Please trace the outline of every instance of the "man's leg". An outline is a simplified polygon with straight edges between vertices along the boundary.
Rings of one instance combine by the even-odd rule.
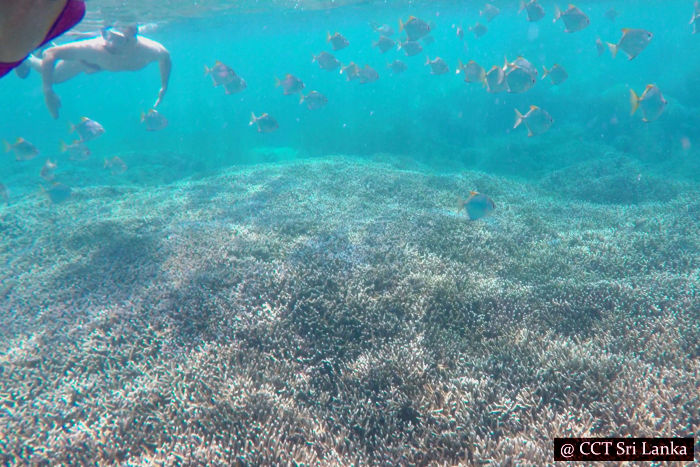
[[[97,71],[79,61],[71,61],[61,60],[57,62],[54,72],[53,77],[54,84],[61,83],[66,81],[74,77],[82,72],[89,73]],[[42,65],[42,60],[30,54],[23,63],[15,69],[16,74],[22,79],[26,78],[32,69],[40,73]]]

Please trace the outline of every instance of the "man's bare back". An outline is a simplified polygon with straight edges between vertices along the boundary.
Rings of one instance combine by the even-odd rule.
[[[154,108],[159,105],[167,89],[171,66],[170,55],[166,48],[156,41],[137,35],[135,27],[122,32],[105,30],[100,37],[68,43],[47,49],[41,60],[34,59],[34,67],[41,71],[46,104],[53,117],[57,119],[60,106],[60,99],[53,90],[53,84],[61,83],[81,73],[91,74],[101,71],[134,71],[142,69],[150,63],[157,61],[160,67],[161,87]]]

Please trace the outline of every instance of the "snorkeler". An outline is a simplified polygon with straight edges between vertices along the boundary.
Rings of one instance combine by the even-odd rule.
[[[167,90],[171,67],[170,54],[164,46],[157,42],[138,35],[138,29],[134,24],[118,30],[113,28],[103,29],[100,37],[72,42],[46,49],[42,58],[30,57],[27,61],[31,67],[41,72],[45,99],[49,111],[54,118],[58,118],[61,101],[53,89],[53,85],[64,82],[81,73],[91,74],[102,71],[135,71],[143,68],[152,62],[158,61],[160,67],[161,87],[154,108],[160,104]]]
[[[81,21],[85,13],[85,4],[83,0],[2,0],[0,4],[0,78],[23,63],[31,52],[66,32]],[[26,68],[17,74],[26,76],[29,70]]]

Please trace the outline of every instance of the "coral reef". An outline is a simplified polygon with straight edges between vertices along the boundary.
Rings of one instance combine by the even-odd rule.
[[[28,196],[0,210],[1,243],[0,416],[0,462],[22,464],[91,463],[245,465],[455,464],[542,465],[552,461],[551,444],[554,436],[697,436],[700,428],[700,237],[697,186],[678,184],[659,187],[651,182],[630,193],[637,173],[628,160],[613,168],[604,160],[544,175],[539,182],[526,183],[476,172],[437,174],[396,168],[378,161],[339,157],[233,169],[212,176],[147,187],[79,188],[71,201],[50,207],[40,196]],[[472,223],[456,211],[457,199],[475,189],[488,193],[497,205],[495,216]]]

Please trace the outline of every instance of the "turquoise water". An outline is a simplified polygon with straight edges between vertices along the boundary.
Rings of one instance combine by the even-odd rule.
[[[38,72],[23,80],[12,73],[0,80],[0,140],[28,139],[41,153],[28,162],[0,153],[0,181],[9,191],[9,204],[0,204],[0,457],[4,463],[274,465],[542,464],[552,462],[551,443],[555,436],[696,436],[700,427],[697,395],[700,346],[700,34],[692,34],[693,1],[583,1],[576,4],[591,20],[584,30],[566,34],[562,21],[553,22],[554,2],[542,1],[547,16],[530,24],[514,0],[493,0],[501,12],[491,23],[479,15],[482,2],[298,2],[122,4],[91,0],[80,32],[95,30],[106,19],[150,23],[144,35],[166,46],[174,63],[167,93],[158,110],[170,123],[160,131],[147,131],[139,119],[155,102],[161,80],[156,63],[140,71],[83,75],[54,87],[63,104],[57,121],[46,111]],[[465,83],[456,63],[474,60],[487,70],[522,55],[538,69],[536,85],[525,93],[488,93],[480,83]],[[372,44],[379,37],[369,23],[388,24],[395,30],[412,15],[430,22],[432,42],[411,58],[395,48],[382,55]],[[59,147],[77,137],[68,128],[84,115],[100,123],[107,132],[89,143],[90,158],[73,161]],[[624,27],[651,30],[654,38],[635,59],[596,50],[596,41],[617,43]],[[378,81],[361,84],[311,62],[322,51],[379,71]],[[630,116],[630,88],[639,94],[655,83],[668,103],[658,120],[643,123],[641,109]],[[289,72],[329,99],[323,109],[309,110],[274,84]],[[219,59],[247,81],[247,89],[228,96],[203,73]],[[514,130],[515,108],[524,114],[534,104],[555,120],[550,129],[530,138],[523,124]],[[57,163],[54,180],[72,188],[67,200],[52,204],[39,173],[47,158]],[[486,218],[471,220],[457,207],[474,190],[486,195]],[[266,112],[278,120],[278,130],[259,134],[249,120]],[[541,75],[556,63],[566,68],[568,79],[556,86]],[[338,31],[349,40],[349,47],[333,53],[325,34]],[[447,61],[448,74],[431,75],[425,56]],[[121,174],[104,169],[104,160],[119,156],[129,168]],[[467,29],[478,21],[489,28],[480,39]],[[399,58],[408,68],[394,75],[386,65]]]
[[[55,87],[63,102],[60,119],[54,122],[45,110],[37,73],[24,82],[11,74],[2,81],[2,138],[12,141],[21,136],[37,145],[43,155],[34,162],[18,166],[5,158],[1,165],[2,180],[18,172],[29,173],[47,157],[60,158],[59,141],[68,140],[67,123],[85,115],[103,124],[108,133],[91,145],[96,161],[114,154],[174,151],[208,165],[229,165],[248,159],[250,149],[261,145],[291,147],[307,155],[398,153],[440,164],[479,166],[472,153],[478,148],[498,147],[515,155],[538,149],[544,139],[553,153],[537,156],[548,163],[554,157],[576,158],[553,149],[563,143],[597,142],[649,162],[673,162],[672,167],[694,166],[698,71],[693,60],[700,48],[689,24],[688,2],[593,2],[582,5],[592,24],[581,32],[566,34],[562,22],[551,22],[552,4],[544,3],[549,15],[538,23],[528,23],[512,2],[503,2],[501,14],[490,24],[488,34],[476,40],[466,28],[478,21],[480,4],[447,2],[396,6],[375,3],[317,11],[273,10],[255,14],[219,14],[216,18],[174,19],[148,36],[163,43],[172,53],[173,70],[168,93],[159,110],[169,119],[169,127],[159,133],[144,132],[138,117],[154,103],[160,83],[156,64],[136,73],[105,73],[80,77]],[[455,73],[458,58],[465,62],[473,58],[487,70],[493,65],[502,65],[505,56],[511,60],[524,55],[540,70],[535,87],[524,94],[487,94],[479,84],[466,84]],[[397,20],[413,14],[433,23],[434,42],[413,58],[393,49],[384,55],[371,45],[379,36],[370,29],[368,22],[386,23],[398,30]],[[327,31],[342,31],[351,44],[335,54],[342,63],[369,64],[381,73],[375,83],[348,82],[336,72],[321,70],[310,58],[323,50],[331,50],[325,36]],[[614,61],[607,50],[599,58],[595,45],[596,37],[612,43],[620,39],[622,26],[647,29],[656,34],[648,47],[631,62],[621,53]],[[657,84],[670,104],[661,120],[645,125],[639,115],[629,116],[629,87],[640,93],[649,82]],[[525,112],[531,104],[547,109],[556,122],[549,133],[529,142],[522,127],[513,131],[514,107]],[[274,79],[292,72],[306,83],[305,91],[316,89],[327,96],[330,104],[318,111],[309,111],[293,96],[283,96]],[[227,96],[202,74],[204,65],[212,66],[217,59],[225,62],[249,83],[245,92]],[[260,135],[247,125],[252,113],[268,112],[280,122],[279,132]],[[569,79],[557,87],[542,79],[542,65],[549,67],[558,62],[568,71]],[[450,66],[450,75],[431,76],[424,57],[442,57]],[[493,159],[488,170],[525,172],[537,168]],[[397,57],[408,65],[407,72],[394,77],[385,65]],[[466,29],[463,43],[455,35],[455,25]],[[604,16],[611,7],[619,13],[614,22]],[[690,139],[690,150],[683,151],[681,138]],[[141,156],[129,166],[149,159]]]

